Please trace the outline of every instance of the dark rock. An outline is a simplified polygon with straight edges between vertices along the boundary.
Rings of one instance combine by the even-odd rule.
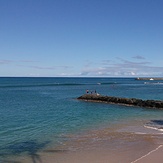
[[[76,99],[89,101],[104,102],[118,104],[129,105],[143,107],[156,108],[163,109],[163,101],[153,100],[145,100],[133,98],[126,98],[116,97],[108,96],[104,96],[97,94],[84,94],[86,95],[82,95]]]

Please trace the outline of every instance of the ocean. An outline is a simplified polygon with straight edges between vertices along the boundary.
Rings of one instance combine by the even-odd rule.
[[[163,110],[137,107],[111,104],[87,102],[77,100],[78,97],[86,93],[86,89],[90,92],[96,92],[102,95],[131,98],[163,100],[163,81],[149,81],[135,80],[135,78],[102,78],[58,77],[50,78],[6,77],[1,77],[0,80],[0,162],[6,162],[17,160],[22,157],[35,156],[37,153],[52,149],[58,151],[62,149],[72,151],[81,150],[84,148],[97,148],[100,139],[101,144],[107,147],[102,141],[108,139],[109,135],[96,138],[92,135],[98,135],[108,129],[121,133],[128,132],[138,134],[153,134],[157,133],[160,136],[163,132]],[[115,149],[121,146],[123,144],[117,142],[117,144],[113,143],[109,145]],[[126,146],[130,146],[133,142],[128,142]],[[83,139],[79,144],[75,141]],[[81,135],[85,135],[84,140]],[[91,137],[91,142],[87,140]],[[33,162],[37,162],[33,158]],[[141,142],[134,142],[136,144]]]

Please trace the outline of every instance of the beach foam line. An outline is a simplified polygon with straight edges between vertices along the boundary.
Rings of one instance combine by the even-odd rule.
[[[162,129],[150,126],[144,125],[145,128],[147,128],[159,131],[163,131],[163,129],[161,128]],[[163,134],[163,133],[162,132],[162,134]]]
[[[132,163],[135,163],[140,160],[148,156],[154,152],[156,152],[159,148],[163,147],[163,145],[158,146],[156,149],[155,149],[151,151],[145,155],[139,158],[134,161],[130,162]]]

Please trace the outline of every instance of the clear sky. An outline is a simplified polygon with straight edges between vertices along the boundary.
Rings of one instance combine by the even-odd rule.
[[[163,0],[0,0],[0,76],[41,76],[45,77],[66,76],[82,76],[115,77],[129,77],[152,76],[163,76]]]

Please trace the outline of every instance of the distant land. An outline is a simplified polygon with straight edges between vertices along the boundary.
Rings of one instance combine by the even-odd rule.
[[[135,79],[137,80],[163,80],[163,77],[139,77],[137,78]]]

